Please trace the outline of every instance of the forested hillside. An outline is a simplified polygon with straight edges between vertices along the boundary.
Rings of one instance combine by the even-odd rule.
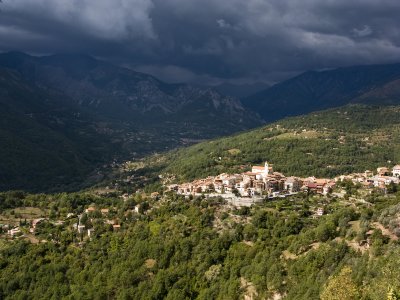
[[[185,199],[172,194],[165,194],[156,200],[142,194],[124,201],[114,195],[100,197],[89,193],[48,195],[27,195],[20,193],[1,193],[1,219],[20,223],[22,237],[5,238],[3,233],[0,246],[0,298],[5,299],[188,299],[242,299],[246,296],[255,299],[269,299],[282,297],[295,300],[328,299],[395,299],[400,290],[400,254],[398,238],[393,232],[400,233],[398,225],[400,195],[374,193],[367,196],[349,182],[338,187],[347,190],[344,198],[302,194],[285,199],[279,199],[249,208],[233,208],[219,199]],[[40,224],[36,225],[34,238],[28,231],[31,222],[28,211],[43,215]],[[314,208],[324,206],[327,215],[316,218],[311,217]],[[84,231],[81,235],[76,230],[77,214],[82,214],[81,221]],[[109,225],[108,220],[116,220],[118,225]],[[89,206],[97,209],[85,213]],[[141,207],[136,213],[133,208],[137,205]],[[85,234],[91,229],[90,238]]]
[[[268,160],[274,163],[274,168],[288,175],[329,176],[394,164],[398,159],[400,108],[354,105],[289,119],[231,137],[211,141],[124,165],[125,171],[106,186],[72,194],[26,194],[22,192],[0,193],[0,219],[2,226],[0,251],[0,299],[78,298],[78,299],[241,299],[248,297],[255,299],[356,299],[398,299],[400,290],[399,209],[400,196],[398,185],[392,185],[384,191],[378,188],[366,189],[349,181],[338,182],[332,192],[325,195],[303,192],[283,198],[267,199],[251,207],[234,207],[221,198],[186,197],[167,192],[158,182],[160,175],[163,180],[196,178],[227,171],[242,171],[252,164]],[[323,216],[315,213],[323,207]]]
[[[97,132],[94,118],[80,111],[72,104],[63,103],[58,95],[50,94],[42,89],[34,87],[22,79],[20,75],[12,71],[0,69],[0,139],[1,143],[0,152],[0,190],[18,189],[33,190],[40,190],[46,188],[56,188],[61,189],[73,184],[77,186],[84,180],[95,166],[105,161],[110,161],[113,157],[112,153],[114,149],[122,149],[117,145],[112,143],[107,135]]]
[[[266,160],[274,164],[274,169],[289,175],[302,176],[322,176],[332,177],[336,175],[357,171],[361,172],[367,169],[373,170],[380,165],[390,165],[400,162],[400,107],[396,106],[381,107],[377,106],[350,105],[341,108],[311,113],[304,116],[290,118],[270,124],[264,127],[229,137],[213,140],[171,152],[165,158],[165,173],[176,175],[180,180],[186,180],[214,175],[224,172],[238,172],[249,167],[253,164],[261,163]]]

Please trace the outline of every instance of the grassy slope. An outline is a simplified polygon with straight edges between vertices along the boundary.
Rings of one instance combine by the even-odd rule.
[[[303,176],[311,175],[324,176],[333,176],[339,174],[376,168],[377,166],[399,162],[400,138],[400,107],[377,107],[358,105],[352,105],[340,108],[317,112],[304,116],[285,119],[258,129],[239,134],[233,136],[201,143],[191,147],[174,151],[168,154],[166,172],[175,174],[179,174],[180,179],[185,180],[202,177],[226,171],[238,171],[240,165],[249,165],[267,160],[274,164],[275,170],[294,175]]]

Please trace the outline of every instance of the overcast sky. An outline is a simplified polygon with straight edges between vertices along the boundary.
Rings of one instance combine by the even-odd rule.
[[[400,0],[2,0],[0,16],[0,51],[18,50],[36,54],[64,53],[68,52],[85,53],[152,74],[170,82],[184,81],[189,82],[216,83],[222,81],[237,83],[261,81],[276,82],[306,70],[330,68],[349,65],[400,62]]]

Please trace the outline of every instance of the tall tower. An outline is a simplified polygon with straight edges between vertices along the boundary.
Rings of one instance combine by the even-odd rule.
[[[265,175],[269,175],[269,165],[267,161],[265,163],[264,171]]]

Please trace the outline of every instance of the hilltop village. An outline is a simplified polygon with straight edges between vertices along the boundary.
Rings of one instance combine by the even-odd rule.
[[[377,188],[385,192],[387,188],[390,184],[399,184],[400,169],[400,165],[394,166],[392,170],[386,167],[379,167],[375,173],[367,169],[364,173],[357,173],[335,177],[335,179],[309,177],[303,178],[292,176],[287,177],[283,174],[279,172],[275,172],[272,165],[267,162],[262,166],[252,166],[251,171],[246,172],[239,174],[228,174],[224,173],[216,176],[210,176],[206,178],[187,183],[168,185],[167,189],[181,195],[197,195],[206,194],[214,196],[218,194],[224,198],[234,200],[249,198],[256,200],[260,200],[266,198],[283,197],[297,193],[301,191],[326,195],[332,191],[338,181],[349,180],[356,184],[360,184],[365,188]]]
[[[7,233],[8,237],[24,236],[34,243],[38,243],[43,239],[54,239],[54,235],[62,229],[73,233],[77,240],[82,241],[83,237],[89,238],[107,231],[119,231],[135,220],[149,213],[167,198],[170,193],[186,197],[217,198],[223,198],[229,206],[235,208],[248,207],[256,203],[261,203],[267,199],[283,198],[300,193],[304,193],[325,196],[332,194],[342,198],[343,190],[340,186],[344,181],[348,181],[367,192],[377,191],[386,194],[391,187],[400,184],[400,165],[396,165],[391,169],[384,167],[380,167],[374,172],[368,170],[364,172],[338,176],[332,179],[311,177],[303,178],[292,176],[286,176],[279,172],[274,171],[272,164],[265,162],[264,166],[252,166],[250,171],[238,174],[229,174],[225,173],[181,184],[170,184],[163,187],[163,191],[146,193],[140,189],[131,194],[119,193],[114,204],[103,204],[97,205],[85,200],[86,204],[71,210],[64,210],[57,213],[44,210],[38,207],[23,207],[3,212],[0,216],[0,232]],[[319,202],[309,209],[316,217],[325,214],[324,205]]]

